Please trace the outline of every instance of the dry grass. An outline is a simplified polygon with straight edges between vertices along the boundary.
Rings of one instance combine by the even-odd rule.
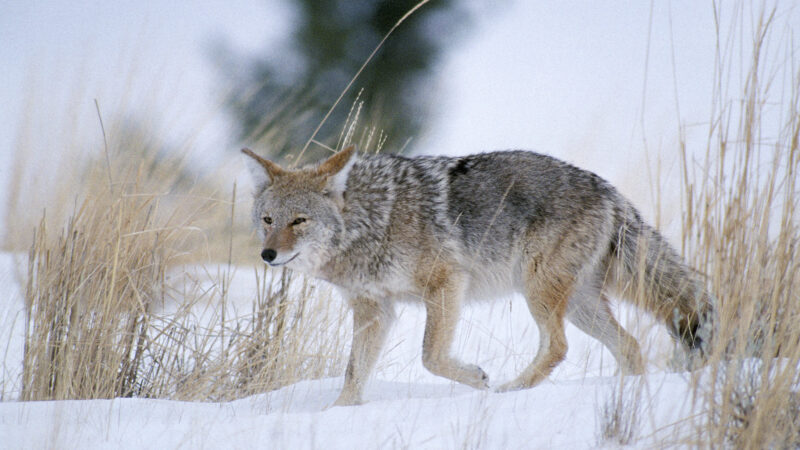
[[[752,11],[739,5],[733,8],[735,26],[728,28],[718,23],[718,58],[713,109],[704,158],[695,159],[682,141],[682,252],[716,296],[715,332],[709,368],[693,377],[694,402],[703,413],[695,419],[692,433],[675,435],[675,442],[683,445],[740,448],[797,448],[800,444],[800,328],[796,327],[800,317],[800,222],[797,178],[800,167],[800,87],[800,72],[792,57],[791,36],[780,35],[777,13],[765,7]],[[639,402],[626,403],[623,396],[609,400],[600,416],[604,435],[628,437],[624,429],[618,433],[616,423],[629,423],[621,418],[634,415]],[[742,51],[736,47],[744,32],[745,15],[751,12],[752,38]],[[751,53],[741,78],[729,76],[738,57]],[[729,92],[741,92],[740,98],[729,98]],[[723,11],[717,7],[716,15],[721,24]]]
[[[718,47],[721,58],[714,116],[705,160],[698,165],[684,154],[684,251],[698,270],[705,274],[719,300],[715,346],[717,363],[711,368],[711,380],[696,386],[708,414],[697,433],[710,443],[738,448],[786,448],[800,446],[800,410],[796,395],[800,380],[800,330],[796,325],[800,316],[800,259],[797,254],[800,237],[800,218],[797,207],[800,197],[796,180],[800,163],[798,140],[800,123],[800,70],[773,49],[782,47],[776,23],[776,11],[762,8],[753,20],[751,56],[739,99],[730,102],[722,93],[731,88],[724,70],[732,49],[721,36]],[[781,90],[781,76],[790,83],[788,89]]]
[[[642,377],[626,377],[620,376],[617,381],[612,393],[605,400],[598,414],[599,436],[598,441],[607,442],[622,446],[635,443],[640,426],[641,417]]]
[[[21,400],[106,398],[132,396],[202,400],[225,400],[274,389],[302,380],[342,373],[343,339],[332,339],[331,325],[338,326],[345,312],[316,288],[279,270],[255,269],[247,276],[235,273],[239,258],[254,261],[258,244],[250,231],[248,196],[238,200],[236,185],[218,187],[193,175],[186,162],[145,131],[122,121],[109,127],[104,145],[84,157],[79,145],[65,150],[73,152],[75,163],[61,168],[61,177],[51,182],[48,199],[10,199],[15,219],[6,234],[5,249],[14,250],[29,242],[28,272],[24,276],[26,317]],[[236,282],[254,286],[252,291],[232,299],[230,286]],[[23,177],[18,177],[10,195],[24,195]],[[20,158],[15,173],[31,171]],[[237,314],[233,307],[246,304],[246,314]],[[33,229],[32,241],[25,237],[25,229]]]
[[[115,199],[90,197],[83,202],[58,237],[52,239],[44,218],[36,231],[30,253],[25,299],[27,316],[22,398],[27,400],[127,396],[143,393],[137,371],[146,345],[150,312],[155,303],[165,303],[166,277],[169,262],[176,254],[175,240],[181,229],[156,222],[157,202],[151,198],[127,195]]]

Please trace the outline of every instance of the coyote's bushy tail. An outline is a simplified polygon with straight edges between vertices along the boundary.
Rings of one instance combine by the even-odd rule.
[[[644,223],[636,210],[630,205],[618,212],[610,251],[609,278],[607,282],[619,296],[651,312],[665,323],[671,335],[682,343],[690,357],[690,362],[704,362],[710,350],[714,318],[713,299],[696,275],[656,230]]]

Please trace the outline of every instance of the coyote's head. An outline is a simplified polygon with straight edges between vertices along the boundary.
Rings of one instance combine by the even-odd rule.
[[[248,156],[246,160],[256,186],[253,210],[253,219],[263,244],[261,254],[262,260],[273,266],[283,266],[313,274],[319,266],[330,258],[330,253],[339,244],[344,227],[341,211],[343,204],[343,195],[348,174],[355,160],[355,147],[351,146],[332,156],[314,168],[287,170],[247,149],[241,150]]]

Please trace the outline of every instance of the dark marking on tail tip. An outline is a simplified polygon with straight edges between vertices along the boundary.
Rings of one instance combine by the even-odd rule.
[[[698,350],[702,347],[703,343],[702,337],[698,335],[698,333],[700,326],[700,322],[695,316],[690,320],[681,320],[679,323],[679,331],[681,340],[686,347],[691,350]]]
[[[689,353],[697,355],[704,359],[710,351],[710,340],[712,336],[712,331],[708,328],[711,326],[708,315],[702,313],[698,316],[694,315],[678,321],[677,326],[680,340]]]

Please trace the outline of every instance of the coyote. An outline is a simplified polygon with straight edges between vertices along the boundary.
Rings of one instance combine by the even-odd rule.
[[[504,151],[457,157],[359,154],[352,145],[317,165],[295,170],[287,170],[247,149],[242,149],[255,182],[253,219],[263,244],[260,257],[272,267],[287,267],[337,285],[353,310],[353,339],[343,389],[335,405],[361,404],[364,386],[376,361],[394,317],[394,301],[417,301],[427,309],[421,362],[432,373],[482,390],[489,387],[487,374],[478,366],[461,362],[449,352],[461,306],[468,301],[522,293],[539,330],[539,349],[532,363],[515,379],[496,388],[501,391],[529,388],[544,380],[567,352],[565,318],[609,348],[624,373],[639,374],[644,369],[637,341],[620,326],[610,311],[608,294],[619,296],[656,315],[692,357],[704,358],[710,337],[711,296],[656,230],[645,224],[636,209],[617,190],[599,176],[548,156],[526,151]]]

